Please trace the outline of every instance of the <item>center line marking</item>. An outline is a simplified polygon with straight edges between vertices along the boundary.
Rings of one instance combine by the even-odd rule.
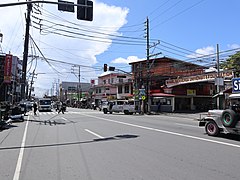
[[[95,118],[106,121],[112,122],[129,126],[134,127],[135,127],[148,130],[159,132],[167,134],[169,134],[173,135],[187,138],[194,139],[202,141],[214,143],[223,145],[228,146],[239,148],[240,148],[240,145],[229,143],[213,140],[199,137],[185,134],[169,131],[153,128],[148,127],[134,124],[122,122],[114,120],[103,118],[95,116],[85,114],[81,114],[88,117],[90,117]]]

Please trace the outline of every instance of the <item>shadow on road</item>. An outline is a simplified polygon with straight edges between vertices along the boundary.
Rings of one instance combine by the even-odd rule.
[[[22,147],[20,146],[4,147],[0,147],[0,151],[7,150],[13,150],[22,148],[29,149],[38,148],[53,147],[66,146],[75,145],[86,144],[100,142],[106,141],[121,140],[133,138],[136,138],[140,136],[136,135],[132,135],[126,134],[124,135],[115,135],[117,136],[103,138],[95,139],[87,141],[74,142],[60,143],[47,144],[37,145],[30,145]]]
[[[221,134],[220,133],[219,138],[222,138],[236,141],[240,141],[240,135],[230,134]]]

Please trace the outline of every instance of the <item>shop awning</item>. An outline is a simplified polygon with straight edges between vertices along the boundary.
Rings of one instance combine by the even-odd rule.
[[[176,96],[172,94],[160,93],[153,93],[149,96],[158,97],[174,97]]]

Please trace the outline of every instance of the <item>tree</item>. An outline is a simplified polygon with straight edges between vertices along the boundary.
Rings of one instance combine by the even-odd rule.
[[[224,69],[225,70],[233,70],[235,74],[236,77],[239,77],[240,75],[240,51],[235,54],[231,56],[224,62],[220,64],[220,68]]]

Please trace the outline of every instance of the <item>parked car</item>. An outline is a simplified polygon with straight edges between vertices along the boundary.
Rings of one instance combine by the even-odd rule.
[[[112,100],[114,101],[110,101],[102,106],[103,113],[106,114],[109,112],[111,115],[114,112],[118,113],[123,112],[125,114],[133,114],[135,112],[134,101],[122,100]]]
[[[230,104],[230,108],[225,110],[210,110],[208,111],[208,115],[202,119],[199,123],[199,126],[205,126],[205,130],[208,135],[211,136],[216,136],[223,132],[223,133],[227,133],[236,134],[240,135],[240,94],[233,94],[229,96]]]

